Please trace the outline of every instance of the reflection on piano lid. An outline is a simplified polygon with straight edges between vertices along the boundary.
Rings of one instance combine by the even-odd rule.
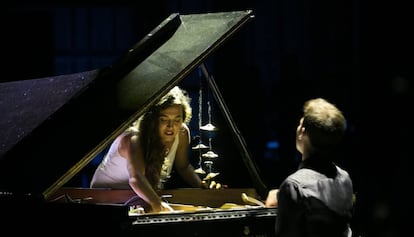
[[[80,189],[81,193],[87,193],[88,197],[70,196],[62,187],[88,164],[137,118],[173,87],[185,78],[232,35],[253,18],[252,11],[239,11],[183,15],[177,14],[171,15],[111,66],[86,72],[37,79],[0,83],[0,128],[2,132],[0,139],[0,201],[8,200],[20,197],[19,201],[41,196],[48,203],[54,203],[63,196],[70,200],[83,200],[78,203],[70,202],[70,206],[63,210],[78,214],[85,220],[89,217],[80,214],[87,209],[100,212],[99,220],[106,220],[103,209],[118,212],[110,218],[124,222],[128,219],[122,202],[132,197],[119,195],[118,190],[108,190],[103,193],[93,189]],[[254,189],[249,190],[252,197],[257,197],[257,190],[262,197],[266,188],[258,176],[258,172],[246,149],[244,142],[234,124],[215,83],[202,64],[204,74],[232,132],[250,176],[254,179]],[[240,221],[248,221],[252,215],[259,221],[260,215],[253,207],[254,213],[244,209],[239,214],[226,212],[220,214],[216,212],[203,219],[218,220],[220,216],[224,219],[237,219],[237,229],[241,232],[251,225],[244,223],[239,229]],[[233,190],[229,189],[216,196],[218,190],[203,190],[203,197],[209,197],[205,206],[212,206],[211,201],[222,204],[225,197],[234,196],[241,202],[240,194],[247,190]],[[193,195],[184,195],[178,190],[173,195],[180,203],[191,204],[201,201]],[[66,218],[67,224],[53,218],[46,219],[64,227],[82,222]],[[273,231],[274,210],[264,210],[271,226],[267,230]],[[99,203],[98,199],[108,197],[109,193],[117,198],[117,202],[107,203]],[[59,211],[49,208],[48,213],[52,215]],[[93,206],[78,207],[88,201]],[[125,213],[124,217],[117,218],[118,213]],[[135,219],[134,225],[140,225],[140,221]],[[133,226],[130,220],[128,229]],[[224,218],[230,216],[238,218]]]

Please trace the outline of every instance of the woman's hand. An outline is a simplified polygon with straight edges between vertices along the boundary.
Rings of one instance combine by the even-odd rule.
[[[201,183],[201,187],[204,189],[222,189],[226,187],[226,186],[216,182],[213,180],[203,180]]]
[[[160,205],[154,206],[153,205],[150,212],[152,213],[169,212],[174,211],[174,209],[167,203],[163,201],[161,201]]]
[[[164,211],[169,212],[174,211],[174,209],[167,203],[163,201],[161,202],[162,212],[166,212]]]

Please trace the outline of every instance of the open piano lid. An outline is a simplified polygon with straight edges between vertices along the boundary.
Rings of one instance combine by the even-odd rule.
[[[209,55],[253,17],[252,11],[241,11],[183,15],[172,14],[134,46],[122,57],[112,65],[105,68],[79,73],[43,78],[2,83],[0,85],[0,127],[2,134],[0,141],[0,193],[4,194],[38,196],[46,198],[62,186],[84,167],[106,146],[154,103],[204,61]]]

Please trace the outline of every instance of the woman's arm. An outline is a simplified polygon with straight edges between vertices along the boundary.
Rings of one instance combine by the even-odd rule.
[[[140,145],[138,135],[125,135],[122,139],[120,144],[119,151],[121,155],[127,158],[128,169],[129,175],[129,184],[135,193],[151,206],[150,212],[158,212],[166,210],[172,210],[172,208],[162,203],[161,199],[156,192],[152,187],[145,176],[145,162],[143,157],[143,153]]]
[[[200,178],[196,172],[195,174],[194,168],[189,161],[188,155],[190,143],[190,132],[188,127],[184,123],[179,135],[179,142],[176,154],[175,161],[175,166],[177,171],[186,182],[192,187],[201,188],[202,186],[202,182]]]

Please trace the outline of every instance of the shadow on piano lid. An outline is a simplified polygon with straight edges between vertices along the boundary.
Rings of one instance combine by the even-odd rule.
[[[267,189],[261,180],[256,166],[250,155],[242,138],[234,123],[214,80],[207,70],[204,63],[208,57],[230,37],[254,17],[251,10],[241,11],[183,15],[172,14],[117,61],[108,67],[80,73],[4,83],[0,83],[0,128],[2,132],[0,143],[0,201],[7,206],[9,202],[20,204],[27,201],[52,203],[62,197],[72,200],[88,200],[88,204],[97,204],[106,210],[115,206],[115,212],[125,213],[118,219],[127,220],[128,207],[121,205],[135,194],[128,190],[96,190],[85,188],[68,188],[64,186],[83,169],[125,129],[174,86],[185,82],[184,78],[190,78],[197,68],[201,70],[221,112],[228,128],[222,131],[233,137],[238,155],[224,153],[225,159],[229,159],[231,163],[244,163],[245,169],[243,173],[230,173],[237,177],[251,177],[253,186],[232,188],[229,183],[229,190],[198,190],[193,193],[188,189],[183,190],[184,195],[178,190],[164,192],[168,194],[174,193],[175,202],[187,204],[211,206],[207,199],[214,200],[216,206],[223,202],[232,202],[243,205],[241,194],[246,193],[253,197],[264,199]],[[72,205],[71,211],[84,208]],[[270,215],[272,226],[268,228],[273,231],[273,215]],[[51,215],[56,214],[53,208],[48,208]],[[251,216],[245,213],[238,220]],[[214,196],[199,192],[210,192]],[[255,216],[260,216],[255,208]],[[100,209],[93,205],[92,210]]]

